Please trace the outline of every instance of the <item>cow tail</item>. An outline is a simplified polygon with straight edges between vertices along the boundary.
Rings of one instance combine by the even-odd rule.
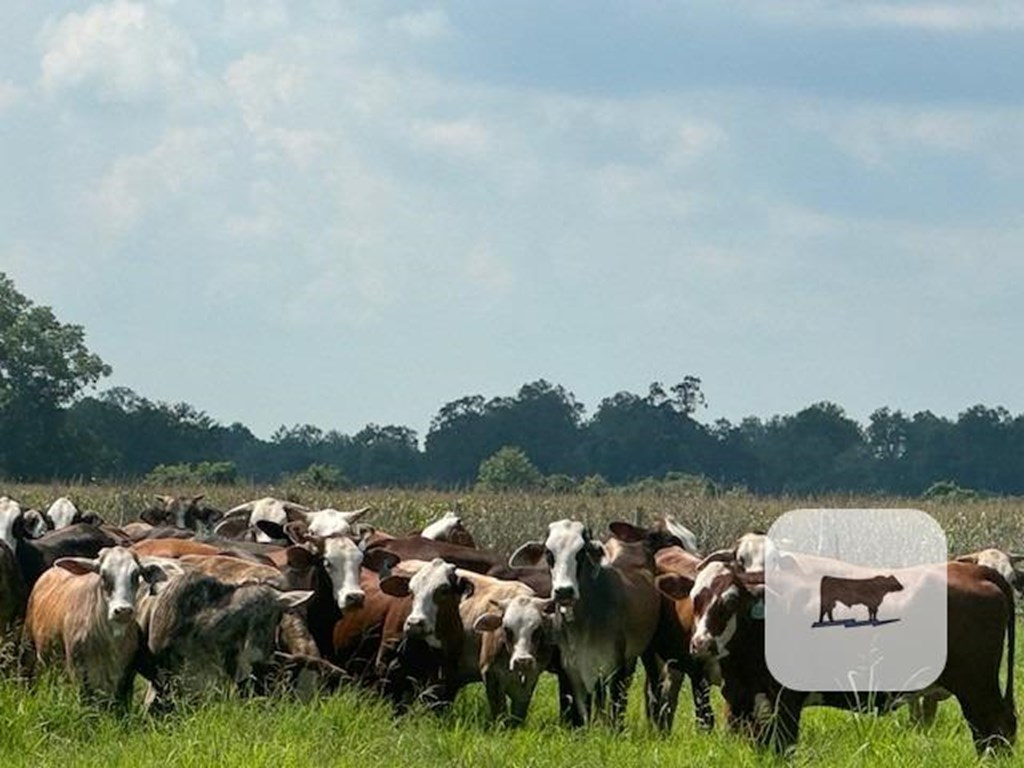
[[[1007,629],[1008,651],[1007,655],[1008,667],[1006,689],[1004,696],[1004,701],[1010,712],[1015,712],[1014,691],[1014,663],[1015,641],[1015,598],[1012,588],[1006,585],[1003,589],[1007,599],[1009,612]]]

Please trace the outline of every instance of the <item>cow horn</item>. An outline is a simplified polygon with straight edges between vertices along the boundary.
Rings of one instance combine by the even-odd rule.
[[[736,549],[721,549],[713,552],[706,556],[697,566],[697,570],[700,571],[712,562],[719,562],[732,563],[736,561]]]
[[[968,554],[966,555],[961,555],[955,558],[956,562],[971,563],[978,563],[978,556],[975,554]]]
[[[256,502],[248,502],[232,508],[225,513],[225,517],[239,516],[243,514],[249,515],[253,510]]]

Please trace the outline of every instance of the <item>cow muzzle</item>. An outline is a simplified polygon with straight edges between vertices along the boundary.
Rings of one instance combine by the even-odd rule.
[[[714,636],[706,634],[692,636],[690,647],[691,655],[699,659],[708,659],[718,657],[718,643]]]
[[[427,633],[427,627],[426,620],[421,617],[410,616],[406,619],[405,626],[405,633],[412,637],[424,637]]]
[[[352,609],[362,607],[365,600],[365,593],[361,591],[352,591],[344,594],[340,602],[342,609]]]
[[[559,586],[553,590],[553,596],[557,604],[561,606],[570,606],[574,604],[577,599],[577,595],[575,587],[568,585],[566,586]]]
[[[532,656],[523,655],[514,657],[510,661],[510,669],[511,671],[524,674],[533,671],[536,666],[536,659]]]
[[[119,623],[126,623],[132,620],[135,615],[135,610],[133,605],[129,604],[121,604],[119,605],[111,605],[109,611],[109,620]]]

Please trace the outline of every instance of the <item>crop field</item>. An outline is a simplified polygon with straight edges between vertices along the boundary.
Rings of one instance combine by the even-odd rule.
[[[558,724],[553,678],[542,678],[525,727],[515,730],[490,725],[481,685],[464,689],[452,710],[442,714],[416,709],[396,719],[388,706],[362,690],[349,689],[303,702],[287,695],[251,698],[223,695],[158,718],[143,714],[137,706],[128,716],[93,709],[79,702],[76,691],[55,670],[31,686],[9,677],[0,680],[0,766],[367,766],[611,766],[764,765],[784,762],[756,750],[719,724],[711,735],[697,731],[686,685],[672,734],[660,737],[649,728],[643,715],[641,672],[635,678],[623,732],[600,726],[574,732]],[[299,492],[296,500],[313,506],[346,509],[372,505],[367,521],[390,532],[411,531],[455,504],[480,545],[507,552],[525,540],[541,537],[549,521],[570,516],[588,521],[597,532],[614,519],[647,522],[667,512],[694,529],[705,551],[727,545],[746,529],[767,527],[782,511],[802,507],[914,507],[931,513],[945,528],[953,553],[993,545],[1019,550],[1024,542],[1024,500],[1001,499],[943,502],[878,497],[764,498],[743,494],[618,493],[614,490],[600,496],[541,494],[503,495],[403,491]],[[912,727],[904,710],[883,718],[813,708],[805,712],[799,748],[784,764],[821,766],[960,765],[979,762],[956,703],[942,702],[937,721],[928,731]],[[125,487],[8,486],[0,490],[30,505],[41,505],[64,493],[114,523],[129,521],[145,506],[150,493],[207,493],[207,501],[223,509],[266,494],[284,495],[283,489],[241,487],[201,489]],[[1024,691],[1022,632],[1018,632],[1016,690]],[[983,761],[1001,765],[1024,765],[1023,755]],[[716,712],[721,713],[721,698],[714,692]]]

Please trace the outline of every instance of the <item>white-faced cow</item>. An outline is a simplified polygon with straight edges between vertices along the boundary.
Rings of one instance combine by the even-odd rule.
[[[750,734],[760,743],[782,751],[794,746],[798,738],[801,709],[812,701],[845,708],[864,707],[864,699],[842,693],[813,694],[782,687],[771,675],[766,664],[764,614],[764,574],[743,573],[726,562],[711,561],[702,568],[695,580],[676,574],[658,577],[659,588],[674,598],[691,596],[697,621],[690,648],[694,655],[713,663],[720,675],[723,696],[728,704],[730,725]],[[999,573],[981,566],[957,562],[923,567],[946,570],[947,600],[946,664],[933,685],[913,696],[944,690],[958,699],[978,751],[1008,747],[1014,741],[1016,729],[1013,682],[1015,623],[1013,591]],[[907,699],[909,695],[880,693],[872,700],[879,711]],[[1008,676],[1005,691],[1000,690],[999,679],[1004,640],[1007,644]]]
[[[524,544],[509,558],[512,567],[527,567],[547,564],[551,577],[551,595],[556,603],[556,642],[560,659],[560,697],[563,716],[574,725],[583,725],[596,714],[606,714],[613,725],[621,725],[629,685],[638,658],[649,644],[657,625],[660,601],[654,586],[653,562],[649,552],[642,544],[617,546],[614,560],[606,560],[605,549],[581,522],[566,519],[549,524],[548,539]]]
[[[31,669],[33,660],[46,661],[62,657],[69,673],[78,683],[87,698],[127,706],[134,674],[134,662],[139,643],[139,633],[135,618],[140,582],[154,583],[165,578],[164,572],[158,565],[142,565],[134,553],[122,546],[102,550],[97,559],[77,558],[62,558],[36,582],[29,598],[25,628],[27,646],[24,657]]]
[[[259,542],[271,542],[272,538],[261,524],[266,521],[282,528],[291,522],[305,523],[307,535],[325,537],[356,534],[355,524],[370,508],[345,511],[330,508],[319,510],[314,510],[299,504],[270,497],[265,497],[233,508],[226,513],[225,518],[217,527],[216,532],[228,538],[247,538]]]
[[[68,527],[77,523],[87,523],[98,526],[103,524],[103,520],[95,512],[81,511],[69,497],[60,497],[49,506],[45,513],[45,517],[51,529],[56,530]]]

